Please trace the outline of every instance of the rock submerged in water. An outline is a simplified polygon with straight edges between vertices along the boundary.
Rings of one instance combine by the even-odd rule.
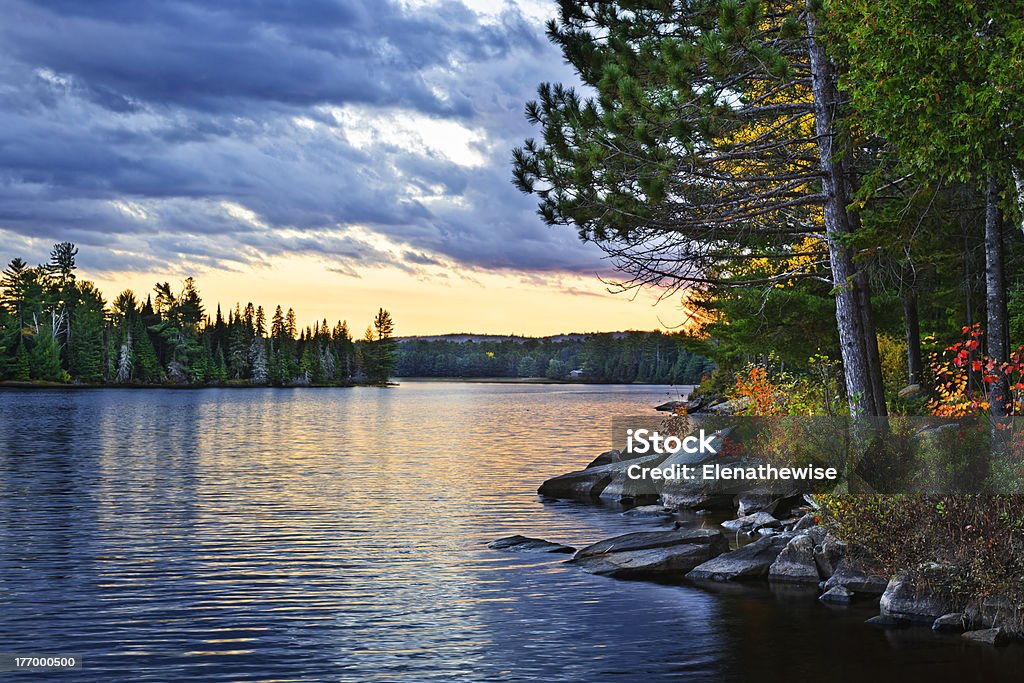
[[[491,549],[517,552],[574,553],[576,548],[540,539],[519,535],[514,535],[493,541],[487,547]]]
[[[782,533],[772,536],[768,536],[733,551],[718,556],[696,567],[685,576],[692,580],[729,581],[740,579],[765,577],[772,565],[792,538],[792,534]]]
[[[1000,646],[1008,644],[1010,637],[1002,628],[991,628],[964,632],[961,636],[968,640],[979,643],[994,646]]]
[[[885,615],[877,615],[866,620],[865,623],[873,627],[883,629],[899,629],[908,627],[912,624],[907,620]]]
[[[604,540],[579,550],[569,562],[590,573],[619,577],[635,577],[659,574],[682,574],[728,550],[728,542],[720,531],[707,529],[682,529],[670,531],[635,532]]]
[[[853,592],[841,586],[837,586],[828,590],[819,597],[819,600],[825,602],[841,604],[847,604],[851,602],[854,596]]]
[[[665,518],[673,516],[674,512],[670,509],[659,505],[645,505],[632,508],[623,512],[623,516],[646,518]]]

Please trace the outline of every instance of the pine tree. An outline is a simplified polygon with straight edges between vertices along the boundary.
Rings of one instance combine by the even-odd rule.
[[[62,381],[62,374],[60,348],[49,327],[42,325],[34,337],[32,346],[29,352],[30,378],[48,381]]]
[[[31,379],[29,354],[26,350],[25,345],[24,338],[19,335],[13,365],[11,369],[11,377],[16,381],[27,381]]]

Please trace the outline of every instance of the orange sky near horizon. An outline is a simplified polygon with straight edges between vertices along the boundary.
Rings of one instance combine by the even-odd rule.
[[[483,334],[542,336],[573,332],[598,332],[664,329],[677,326],[685,319],[678,294],[658,303],[656,293],[650,290],[625,294],[612,294],[597,276],[526,273],[426,267],[410,272],[392,266],[362,269],[358,276],[331,271],[329,262],[312,257],[290,256],[273,259],[268,265],[239,270],[202,270],[192,273],[208,310],[212,316],[219,302],[225,315],[236,303],[262,305],[270,318],[276,305],[293,308],[302,326],[327,318],[330,323],[346,319],[354,336],[359,337],[379,307],[387,308],[395,319],[397,336],[428,335],[465,332]],[[94,281],[109,303],[124,289],[132,289],[142,301],[158,281],[169,281],[177,292],[186,274],[169,269],[165,272],[141,273],[92,273],[83,269],[79,277]]]

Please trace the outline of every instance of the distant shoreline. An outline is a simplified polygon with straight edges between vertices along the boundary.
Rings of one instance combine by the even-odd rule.
[[[316,384],[270,385],[240,383],[164,384],[148,384],[66,383],[43,381],[18,381],[8,380],[0,381],[0,389],[134,389],[138,390],[153,389],[195,390],[202,389],[309,389],[375,387],[399,387],[403,382],[412,383],[465,383],[498,384],[619,386],[675,386],[685,393],[684,388],[694,388],[690,385],[671,385],[660,383],[632,382],[597,382],[574,380],[561,380],[545,378],[520,378],[498,377],[465,378],[455,377],[396,377],[385,384]]]

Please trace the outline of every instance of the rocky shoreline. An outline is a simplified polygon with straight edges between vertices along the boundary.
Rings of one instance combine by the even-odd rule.
[[[611,450],[599,456],[583,469],[548,479],[537,490],[542,497],[622,507],[625,515],[650,519],[653,524],[664,525],[682,510],[724,510],[736,515],[713,528],[689,528],[678,520],[672,529],[632,532],[599,541],[579,550],[540,539],[517,536],[497,540],[489,546],[496,550],[574,553],[567,562],[587,572],[617,578],[684,582],[706,587],[723,582],[760,581],[817,589],[818,600],[836,605],[877,600],[880,612],[865,623],[876,628],[898,628],[930,624],[934,633],[958,633],[970,641],[996,646],[1024,638],[1015,608],[1007,599],[967,600],[926,589],[928,572],[942,572],[939,565],[907,569],[887,578],[862,571],[856,552],[818,523],[813,498],[799,492],[729,493],[715,480],[661,482],[656,492],[647,487],[640,491],[626,474],[629,465],[665,464],[665,456],[636,456]]]

